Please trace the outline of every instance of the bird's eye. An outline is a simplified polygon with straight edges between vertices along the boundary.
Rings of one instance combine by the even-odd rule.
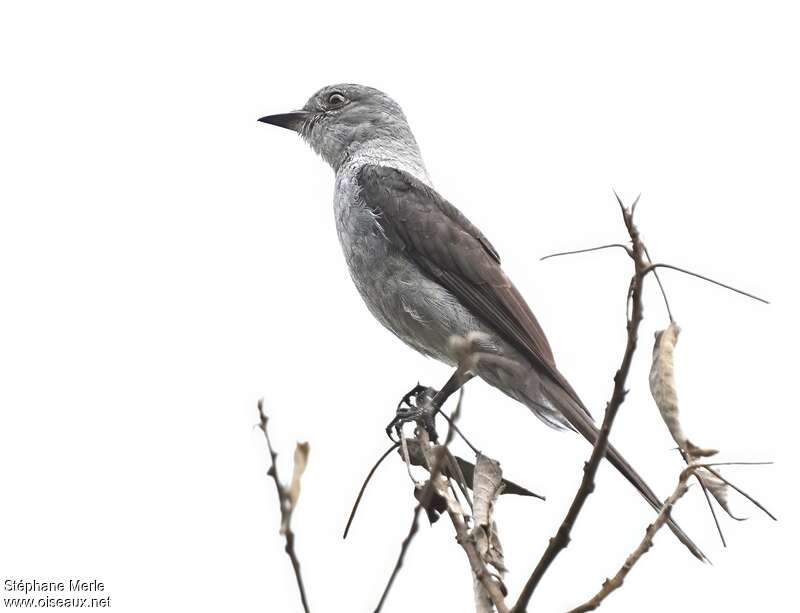
[[[342,93],[335,92],[330,94],[328,98],[327,103],[329,107],[336,108],[344,105],[348,101]]]

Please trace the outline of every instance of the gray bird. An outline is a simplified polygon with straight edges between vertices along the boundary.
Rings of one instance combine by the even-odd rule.
[[[395,335],[416,351],[456,367],[456,373],[437,396],[439,407],[444,398],[475,375],[531,409],[536,416],[552,427],[575,429],[593,444],[599,434],[593,418],[564,376],[557,369],[549,342],[529,306],[501,268],[498,252],[477,227],[434,189],[416,142],[400,106],[385,93],[357,84],[340,84],[322,88],[310,98],[302,110],[264,117],[258,120],[298,132],[335,171],[334,212],[337,232],[353,282],[373,316]],[[659,499],[613,445],[608,447],[607,458],[656,510],[661,508]],[[670,520],[669,527],[698,559],[705,556],[676,523]]]

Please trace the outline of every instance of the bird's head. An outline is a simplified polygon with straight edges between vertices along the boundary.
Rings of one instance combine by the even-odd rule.
[[[338,84],[324,87],[313,95],[301,110],[262,117],[259,121],[289,129],[299,133],[335,170],[358,148],[368,144],[379,146],[403,145],[416,151],[416,144],[400,106],[391,98],[377,89],[357,84]]]

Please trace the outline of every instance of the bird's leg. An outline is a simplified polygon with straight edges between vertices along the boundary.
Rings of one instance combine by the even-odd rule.
[[[424,427],[432,441],[436,442],[438,438],[435,428],[435,419],[436,415],[449,397],[476,375],[470,371],[459,367],[440,390],[418,384],[403,397],[398,405],[395,417],[388,425],[386,429],[387,434],[391,439],[393,430],[402,440],[402,425],[413,421]]]

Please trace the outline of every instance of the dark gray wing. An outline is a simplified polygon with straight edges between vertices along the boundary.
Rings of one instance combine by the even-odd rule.
[[[407,173],[393,168],[366,164],[358,173],[357,179],[363,201],[377,216],[388,239],[404,250],[419,267],[452,293],[476,316],[498,331],[506,340],[527,356],[536,370],[550,376],[579,406],[583,406],[573,389],[556,368],[551,348],[540,325],[519,292],[500,267],[500,259],[495,249],[482,233],[457,209],[431,188]]]

